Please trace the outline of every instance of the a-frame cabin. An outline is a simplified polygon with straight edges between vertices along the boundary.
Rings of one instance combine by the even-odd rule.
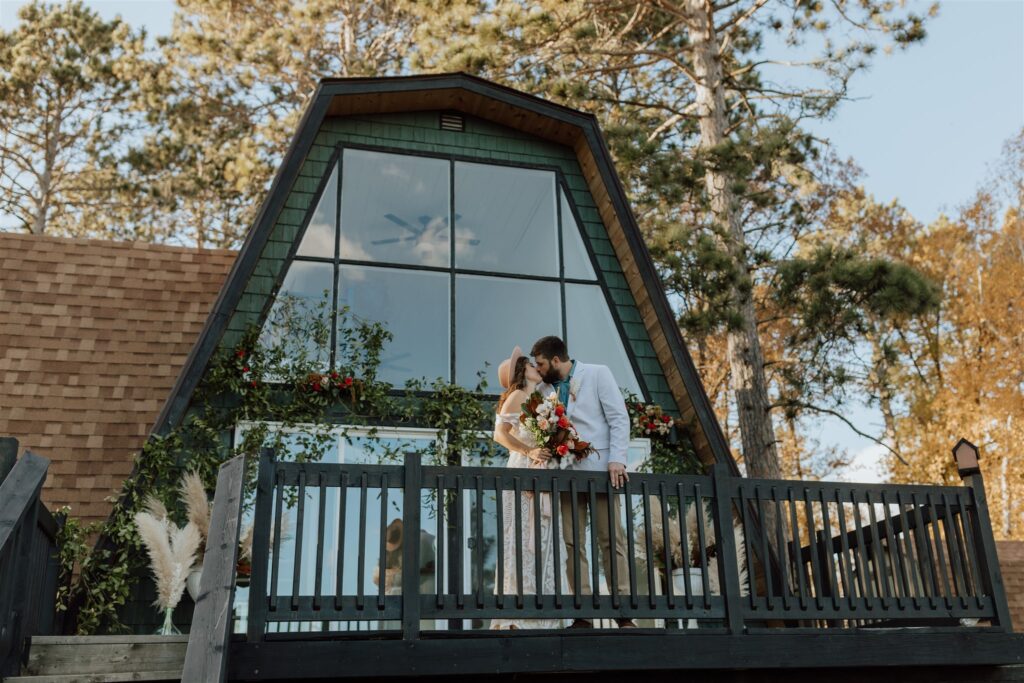
[[[574,357],[608,365],[622,387],[682,418],[702,462],[733,462],[593,116],[462,73],[431,76],[322,80],[195,347],[154,429],[159,432],[181,420],[209,359],[219,349],[232,349],[248,325],[265,320],[279,294],[311,299],[331,290],[334,308],[347,305],[355,315],[387,323],[394,337],[382,366],[384,378],[400,387],[406,379],[439,377],[470,387],[488,362],[493,369],[513,344],[527,345],[544,334],[563,335]]]

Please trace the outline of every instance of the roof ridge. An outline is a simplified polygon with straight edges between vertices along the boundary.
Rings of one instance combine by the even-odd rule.
[[[93,237],[81,237],[31,234],[5,231],[0,230],[0,241],[44,242],[96,246],[113,249],[130,249],[146,251],[150,250],[183,253],[220,254],[237,254],[237,249],[206,247],[195,247],[137,240],[116,240]]]

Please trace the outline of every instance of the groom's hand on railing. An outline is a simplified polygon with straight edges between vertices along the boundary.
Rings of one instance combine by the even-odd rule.
[[[608,467],[611,481],[614,488],[620,488],[628,479],[628,475],[624,464],[615,462],[611,462]]]
[[[542,448],[534,448],[526,453],[527,457],[537,463],[546,463],[551,457],[551,453],[548,449]]]

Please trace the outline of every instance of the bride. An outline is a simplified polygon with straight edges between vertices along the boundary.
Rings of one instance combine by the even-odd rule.
[[[510,356],[498,368],[499,382],[505,390],[498,402],[493,440],[510,450],[507,468],[545,468],[552,455],[545,449],[539,448],[531,435],[522,428],[519,421],[520,407],[542,381],[541,375],[517,345]],[[522,589],[524,595],[555,594],[555,576],[552,543],[558,540],[554,537],[551,516],[551,497],[549,493],[540,493],[541,535],[540,541],[542,576],[540,592],[537,587],[536,564],[537,540],[535,536],[536,525],[533,492],[522,492],[520,503],[520,512],[523,568]],[[515,496],[513,491],[502,491],[501,498],[503,537],[503,586],[494,588],[496,595],[501,587],[505,596],[515,596],[518,592],[516,549],[516,525]],[[491,622],[491,629],[555,629],[563,627],[561,619],[496,619]]]

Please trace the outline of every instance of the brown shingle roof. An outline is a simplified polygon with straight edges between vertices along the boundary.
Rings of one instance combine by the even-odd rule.
[[[74,515],[88,521],[107,518],[111,506],[105,499],[115,494],[131,471],[133,458],[143,443],[207,317],[236,255],[234,251],[195,249],[149,244],[0,233],[0,436],[14,436],[26,447],[52,460],[43,496],[50,509],[69,504]]]

